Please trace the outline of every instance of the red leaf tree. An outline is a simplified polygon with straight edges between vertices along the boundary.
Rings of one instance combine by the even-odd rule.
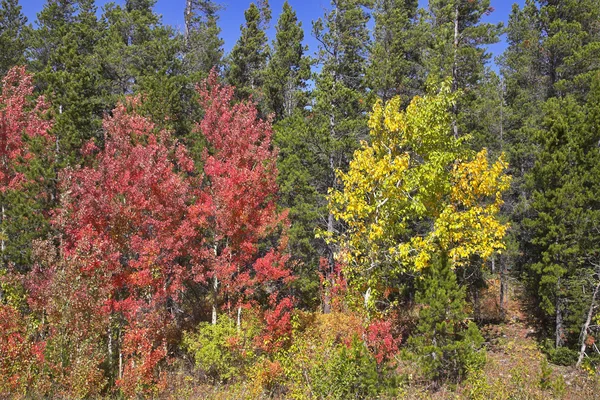
[[[26,142],[39,139],[45,144],[49,144],[51,140],[48,130],[51,126],[51,122],[43,119],[42,115],[48,108],[43,98],[32,99],[33,89],[32,76],[26,73],[25,67],[13,67],[2,80],[2,91],[0,95],[0,213],[2,228],[2,236],[0,240],[0,248],[4,257],[7,224],[11,223],[8,210],[7,192],[21,189],[26,180],[23,168],[34,156]]]
[[[44,144],[50,144],[51,138],[48,132],[51,126],[51,122],[42,118],[47,106],[42,97],[33,98],[33,85],[31,75],[27,74],[24,67],[13,67],[2,80],[2,90],[0,94],[0,208],[1,228],[0,249],[4,258],[7,225],[16,223],[10,220],[10,205],[7,200],[9,192],[20,191],[28,181],[22,170],[34,156],[28,142],[39,139]],[[18,293],[21,286],[21,277],[6,269],[7,265],[0,265],[0,382],[0,397],[5,397],[12,393],[29,391],[41,380],[39,366],[43,361],[44,341],[35,342],[29,340],[28,319],[18,311],[22,305]]]
[[[194,241],[197,237],[196,220],[189,217],[189,204],[193,201],[192,192],[187,174],[194,166],[183,148],[176,146],[167,132],[158,132],[149,120],[127,110],[122,103],[104,120],[105,148],[93,159],[93,165],[79,169],[66,171],[63,175],[64,196],[61,212],[55,222],[64,232],[64,251],[67,258],[81,260],[81,277],[91,282],[97,282],[108,287],[102,310],[94,310],[107,315],[109,373],[128,394],[149,390],[163,381],[155,366],[166,357],[168,333],[176,317],[178,303],[191,267],[189,260],[194,258],[192,252],[199,247]],[[85,151],[92,152],[98,149],[89,143]],[[129,104],[135,109],[136,99]]]
[[[25,67],[13,67],[2,80],[2,92],[0,96],[0,192],[4,193],[8,190],[18,188],[24,181],[24,175],[18,171],[18,166],[26,162],[33,156],[24,142],[25,137],[33,138],[40,137],[50,139],[48,132],[52,123],[41,118],[42,113],[47,110],[47,105],[41,97],[34,101],[30,101],[33,90],[32,77],[25,72]]]
[[[207,272],[212,279],[213,314],[211,322],[216,323],[217,311],[220,305],[237,309],[238,327],[242,308],[249,305],[260,296],[274,292],[278,285],[292,279],[292,275],[286,264],[289,257],[286,252],[288,223],[286,212],[278,213],[276,205],[278,187],[276,182],[277,174],[276,162],[277,154],[271,143],[272,131],[271,122],[258,119],[256,105],[250,102],[232,103],[234,88],[219,84],[215,72],[198,88],[201,105],[205,112],[204,118],[197,127],[208,141],[208,148],[203,155],[205,178],[203,192],[210,201],[207,208],[209,225],[211,253],[206,253]]]

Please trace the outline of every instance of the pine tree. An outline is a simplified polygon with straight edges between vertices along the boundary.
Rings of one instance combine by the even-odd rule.
[[[244,12],[245,22],[240,28],[241,34],[229,56],[226,78],[228,83],[236,88],[236,94],[239,99],[246,99],[252,95],[259,104],[263,104],[263,87],[265,79],[265,71],[270,50],[267,41],[267,36],[265,30],[271,19],[270,9],[267,1],[257,6],[252,2],[249,8]]]
[[[315,238],[315,229],[327,212],[323,194],[327,193],[330,176],[329,168],[318,150],[324,147],[323,137],[318,135],[314,126],[315,116],[314,112],[308,111],[302,112],[298,111],[275,125],[274,143],[279,147],[278,162],[279,205],[289,210],[291,226],[289,232],[289,247],[294,263],[294,274],[298,277],[294,283],[301,306],[314,310],[319,305],[319,272],[320,258],[324,253],[324,244],[322,239]]]
[[[381,98],[386,101],[399,94],[406,104],[416,95],[423,93],[426,73],[423,63],[426,34],[426,30],[418,11],[418,0],[377,0],[375,4],[374,17],[375,22],[374,33],[374,42],[372,47],[370,64],[366,74],[369,87]]]
[[[101,140],[101,118],[105,109],[104,100],[98,90],[102,83],[98,58],[95,53],[95,45],[101,37],[101,31],[96,15],[96,8],[92,0],[57,0],[48,2],[38,16],[38,27],[33,34],[30,51],[31,67],[36,73],[37,85],[50,102],[56,115],[54,129],[56,136],[56,158],[62,164],[78,164],[80,155],[79,150],[84,143],[91,139]]]
[[[306,99],[302,91],[306,88],[306,82],[310,76],[310,59],[304,55],[308,48],[303,45],[304,35],[302,24],[298,20],[295,13],[286,0],[276,28],[276,35],[273,45],[273,53],[267,69],[265,87],[265,93],[269,110],[275,113],[276,120],[291,116],[296,108],[303,108],[306,104]]]
[[[600,17],[600,10],[597,1],[591,0],[578,1],[570,0],[564,1],[546,0],[540,2],[540,19],[543,35],[542,45],[545,52],[543,59],[548,80],[548,97],[560,96],[576,92],[581,96],[589,92],[591,80],[600,66],[593,63],[583,62],[582,58],[593,57],[598,55],[600,32],[597,27],[597,22]]]
[[[429,54],[426,58],[427,69],[431,80],[438,82],[448,77],[453,79],[453,91],[462,90],[462,96],[453,111],[455,115],[454,134],[458,136],[465,132],[472,132],[477,129],[473,125],[473,121],[463,115],[465,109],[469,109],[475,100],[475,89],[483,77],[485,64],[489,61],[491,55],[484,46],[498,42],[502,24],[482,23],[483,16],[493,11],[488,0],[454,0],[450,1],[440,0],[430,0],[429,5],[430,32],[431,34]]]
[[[516,265],[526,273],[545,313],[547,324],[553,326],[554,345],[561,346],[564,341],[574,343],[566,321],[570,318],[580,319],[570,312],[579,308],[572,301],[583,297],[568,295],[571,279],[579,268],[574,260],[579,252],[572,247],[575,231],[583,224],[574,221],[567,210],[579,207],[577,197],[565,191],[566,178],[578,182],[579,178],[569,175],[574,167],[565,148],[573,145],[568,138],[581,127],[581,117],[576,110],[584,104],[597,69],[594,63],[582,60],[593,60],[594,48],[598,47],[598,31],[594,24],[599,11],[595,1],[538,1],[528,0],[523,7],[513,6],[507,30],[508,46],[500,61],[506,86],[504,144],[514,178],[506,210],[512,221],[512,232],[520,247]],[[543,178],[543,174],[555,174],[555,179]]]
[[[315,177],[324,176],[324,180],[314,181],[310,184],[320,193],[318,208],[326,204],[325,195],[329,189],[336,187],[335,171],[339,169],[346,170],[353,151],[358,147],[358,139],[367,135],[366,114],[368,107],[368,99],[365,76],[369,54],[370,35],[367,26],[370,16],[368,11],[371,6],[371,0],[337,0],[332,2],[333,9],[323,17],[313,23],[313,34],[320,43],[318,62],[322,69],[315,79],[313,114],[307,132],[315,138],[309,141],[317,146],[312,149],[318,156],[318,170],[310,173]],[[330,245],[321,243],[320,254],[327,259],[324,273],[326,285],[330,283],[335,267],[334,257],[335,249]],[[324,228],[331,234],[339,227],[332,213],[329,212],[319,218],[326,221]],[[328,290],[326,287],[324,297],[323,310],[328,313],[330,309]],[[314,232],[316,225],[304,228]]]
[[[18,0],[2,0],[0,3],[0,47],[2,51],[0,55],[0,77],[4,77],[10,68],[25,62],[25,53],[27,37],[29,30],[27,23],[27,18],[23,15],[21,7]]]
[[[223,40],[219,37],[221,30],[218,25],[219,18],[218,13],[221,7],[217,4],[209,0],[187,0],[185,12],[185,28],[184,69],[187,74],[193,76],[192,80],[197,82],[206,78],[213,68],[220,70],[222,66],[223,50]]]
[[[458,285],[455,273],[450,268],[447,256],[443,254],[435,260],[425,273],[416,296],[416,302],[424,307],[419,311],[419,319],[415,333],[408,339],[409,352],[420,364],[426,376],[435,380],[443,380],[460,381],[469,371],[481,369],[485,361],[485,354],[482,348],[484,339],[475,323],[467,320],[465,293],[465,288]]]
[[[536,135],[540,148],[535,164],[528,176],[532,199],[531,205],[532,217],[525,220],[524,224],[531,236],[527,246],[532,252],[532,262],[528,270],[542,309],[552,329],[555,346],[575,345],[593,289],[598,279],[598,260],[600,237],[597,232],[600,220],[598,164],[600,157],[597,144],[600,139],[600,128],[597,118],[600,112],[600,79],[596,78],[587,103],[582,107],[573,95],[562,99],[550,99],[544,106],[544,120]]]
[[[50,121],[44,120],[48,105],[40,98],[32,100],[33,88],[32,77],[26,73],[24,67],[13,67],[2,80],[0,98],[0,237],[1,270],[11,263],[20,271],[26,271],[30,266],[31,240],[42,238],[48,230],[51,194],[46,190],[47,180],[52,177],[52,155],[51,151],[52,139],[48,132],[52,125]]]
[[[149,117],[162,128],[170,129],[178,136],[183,136],[191,130],[191,122],[186,116],[186,93],[190,91],[186,84],[186,79],[182,74],[182,61],[180,55],[183,37],[175,34],[173,28],[163,25],[160,16],[152,10],[157,0],[127,0],[124,7],[118,6],[113,3],[106,6],[101,20],[106,31],[97,47],[97,53],[102,65],[102,72],[106,85],[102,88],[110,106],[106,111],[111,109],[123,95],[140,94],[144,99],[140,112]]]

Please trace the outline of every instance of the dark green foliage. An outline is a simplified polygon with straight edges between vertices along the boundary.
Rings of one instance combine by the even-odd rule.
[[[520,247],[517,266],[526,273],[533,292],[537,296],[548,333],[552,337],[557,351],[565,344],[574,345],[577,341],[590,299],[595,280],[593,263],[596,245],[594,235],[597,206],[593,200],[598,195],[593,175],[597,138],[593,138],[597,130],[590,116],[596,113],[591,102],[583,107],[598,69],[593,60],[594,48],[598,46],[598,27],[591,21],[597,21],[600,10],[596,1],[539,1],[527,0],[523,8],[514,5],[507,29],[508,48],[500,60],[506,88],[504,148],[507,152],[513,180],[511,192],[508,197],[506,211],[512,220],[513,234]]]
[[[60,164],[77,165],[80,156],[79,150],[86,141],[101,138],[101,119],[103,112],[107,111],[106,100],[99,90],[103,83],[103,78],[96,47],[102,36],[100,24],[96,16],[96,8],[92,0],[59,0],[47,3],[43,10],[37,16],[38,27],[32,36],[30,48],[31,67],[36,73],[35,77],[40,90],[51,103],[55,116],[55,123],[53,131],[57,138],[56,153]]]
[[[367,73],[368,85],[379,97],[386,101],[397,95],[401,96],[404,104],[408,104],[412,96],[423,93],[426,73],[423,61],[424,54],[423,49],[426,43],[427,28],[417,10],[418,0],[376,0],[374,14],[375,25],[374,30],[374,41],[371,51],[371,60]]]
[[[477,85],[484,71],[484,64],[492,57],[484,46],[498,42],[502,24],[495,25],[481,22],[482,18],[488,13],[492,11],[489,0],[454,0],[450,1],[442,0],[430,0],[429,5],[431,30],[430,53],[427,58],[429,73],[435,76],[439,80],[449,76],[454,79],[455,88],[464,90]]]
[[[529,270],[538,293],[541,309],[554,327],[555,347],[565,344],[575,345],[590,301],[591,289],[596,285],[600,247],[600,236],[597,231],[600,226],[600,205],[598,201],[600,190],[599,170],[600,156],[598,145],[600,138],[600,127],[598,120],[600,113],[600,82],[597,76],[588,101],[582,108],[572,95],[562,99],[550,99],[544,107],[544,121],[535,139],[540,143],[540,150],[535,164],[528,176],[532,194],[532,218],[525,220],[525,225],[531,235],[530,248],[534,249],[534,258]]]
[[[286,0],[276,28],[276,35],[273,45],[273,53],[266,72],[265,93],[269,111],[273,112],[277,120],[291,116],[296,108],[302,109],[306,106],[307,100],[303,91],[306,87],[306,82],[310,76],[310,59],[304,55],[308,48],[302,44],[304,33],[302,25],[298,20],[295,13]]]
[[[409,355],[416,359],[421,366],[425,376],[437,380],[447,380],[456,381],[464,378],[468,370],[481,368],[485,362],[485,354],[482,348],[484,340],[476,325],[472,322],[467,321],[465,294],[465,288],[458,285],[455,273],[449,267],[447,260],[442,256],[425,273],[416,297],[416,302],[422,305],[416,330],[409,339]]]
[[[546,354],[550,362],[557,365],[570,366],[575,364],[577,360],[577,351],[574,350],[567,347],[555,347],[555,344],[553,340],[546,340],[541,347]]]
[[[274,143],[279,147],[278,166],[279,173],[278,180],[280,197],[279,206],[289,209],[291,224],[289,235],[290,250],[295,263],[294,271],[298,278],[293,284],[297,291],[297,295],[302,301],[302,305],[313,309],[319,302],[319,249],[323,249],[324,243],[315,237],[315,229],[320,219],[327,214],[327,204],[323,194],[326,193],[329,173],[322,155],[316,151],[324,146],[310,121],[314,114],[296,112],[293,116],[286,118],[275,125]]]
[[[25,59],[26,40],[30,31],[27,25],[27,18],[23,15],[21,7],[18,0],[1,0],[0,5],[0,77],[3,77],[11,67],[24,63]]]
[[[185,12],[185,30],[184,65],[184,70],[187,75],[191,75],[192,81],[197,82],[207,77],[212,68],[221,69],[223,53],[223,40],[219,37],[221,30],[218,25],[220,5],[208,0],[188,0]]]
[[[270,21],[270,10],[267,2],[261,10],[257,5],[251,3],[249,8],[245,12],[245,24],[240,27],[241,35],[230,54],[226,74],[227,82],[236,88],[236,94],[239,99],[246,99],[252,95],[255,101],[260,104],[264,101],[262,92],[265,79],[265,71],[270,51],[268,45],[265,31],[266,27]]]
[[[429,14],[431,34],[429,42],[429,50],[425,59],[430,81],[438,82],[450,76],[453,80],[452,89],[461,91],[462,95],[453,110],[456,120],[453,127],[455,136],[469,134],[481,129],[478,125],[478,121],[471,118],[468,112],[479,100],[478,89],[484,77],[486,64],[492,56],[484,46],[498,42],[502,24],[492,24],[482,22],[482,18],[491,11],[489,0],[454,0],[450,1],[440,0],[429,0]]]
[[[335,185],[334,171],[338,168],[346,168],[354,150],[358,147],[358,138],[365,137],[367,131],[366,118],[369,107],[365,78],[368,55],[369,35],[367,24],[370,17],[365,7],[370,6],[370,1],[345,0],[333,3],[334,9],[313,24],[313,32],[320,44],[318,62],[322,70],[316,76],[311,111],[299,112],[278,125],[276,142],[283,149],[279,161],[281,176],[279,180],[283,192],[281,204],[290,208],[294,217],[290,245],[301,252],[294,254],[304,278],[299,283],[304,290],[318,287],[317,274],[320,264],[319,257],[327,258],[326,280],[334,270],[333,251],[323,240],[314,240],[317,229],[326,229],[332,233],[336,224],[331,214],[327,212],[325,197],[329,189]],[[328,312],[329,306],[326,293],[324,308]]]
[[[10,190],[0,194],[0,203],[4,208],[4,217],[0,224],[6,236],[5,247],[2,257],[2,266],[10,264],[17,268],[21,273],[29,270],[31,266],[31,254],[33,241],[47,238],[51,234],[50,221],[53,209],[56,205],[56,173],[54,157],[42,140],[36,139],[30,140],[26,143],[33,156],[25,164],[17,169],[26,177],[26,183],[17,190]]]

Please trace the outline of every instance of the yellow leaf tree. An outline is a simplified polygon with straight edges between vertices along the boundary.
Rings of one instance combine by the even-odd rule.
[[[445,259],[451,269],[468,264],[476,257],[484,260],[504,248],[503,241],[507,228],[498,218],[503,192],[508,188],[510,180],[505,173],[507,166],[503,155],[491,163],[485,149],[477,153],[469,150],[464,143],[469,137],[455,138],[451,131],[452,121],[449,111],[456,100],[456,94],[451,93],[449,85],[445,83],[438,93],[414,98],[405,111],[401,111],[400,100],[396,98],[384,104],[380,101],[375,106],[369,121],[371,143],[363,142],[360,149],[355,152],[347,173],[337,171],[337,175],[344,189],[331,191],[329,197],[330,207],[335,217],[345,223],[347,229],[343,235],[327,238],[337,244],[340,250],[338,257],[345,267],[345,274],[350,284],[365,295],[365,302],[371,305],[394,287],[399,277],[405,274],[416,275],[431,266],[434,260]]]

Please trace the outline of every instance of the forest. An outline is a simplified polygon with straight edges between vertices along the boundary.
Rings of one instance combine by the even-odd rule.
[[[122,0],[99,5],[93,0],[45,0],[34,22],[25,17],[29,0],[0,0],[0,398],[315,399],[580,399],[600,397],[600,351],[594,340],[600,333],[600,0],[527,0],[514,5],[505,23],[491,23],[485,18],[495,12],[489,0],[333,0],[321,17],[304,27],[291,0],[275,11],[266,0],[246,4],[236,44],[226,53],[220,16],[226,4],[208,0],[186,0],[179,12],[185,22],[181,28],[166,24],[156,10],[156,0]],[[493,60],[489,47],[505,39],[507,48]],[[310,35],[319,45],[310,51],[305,42]]]

